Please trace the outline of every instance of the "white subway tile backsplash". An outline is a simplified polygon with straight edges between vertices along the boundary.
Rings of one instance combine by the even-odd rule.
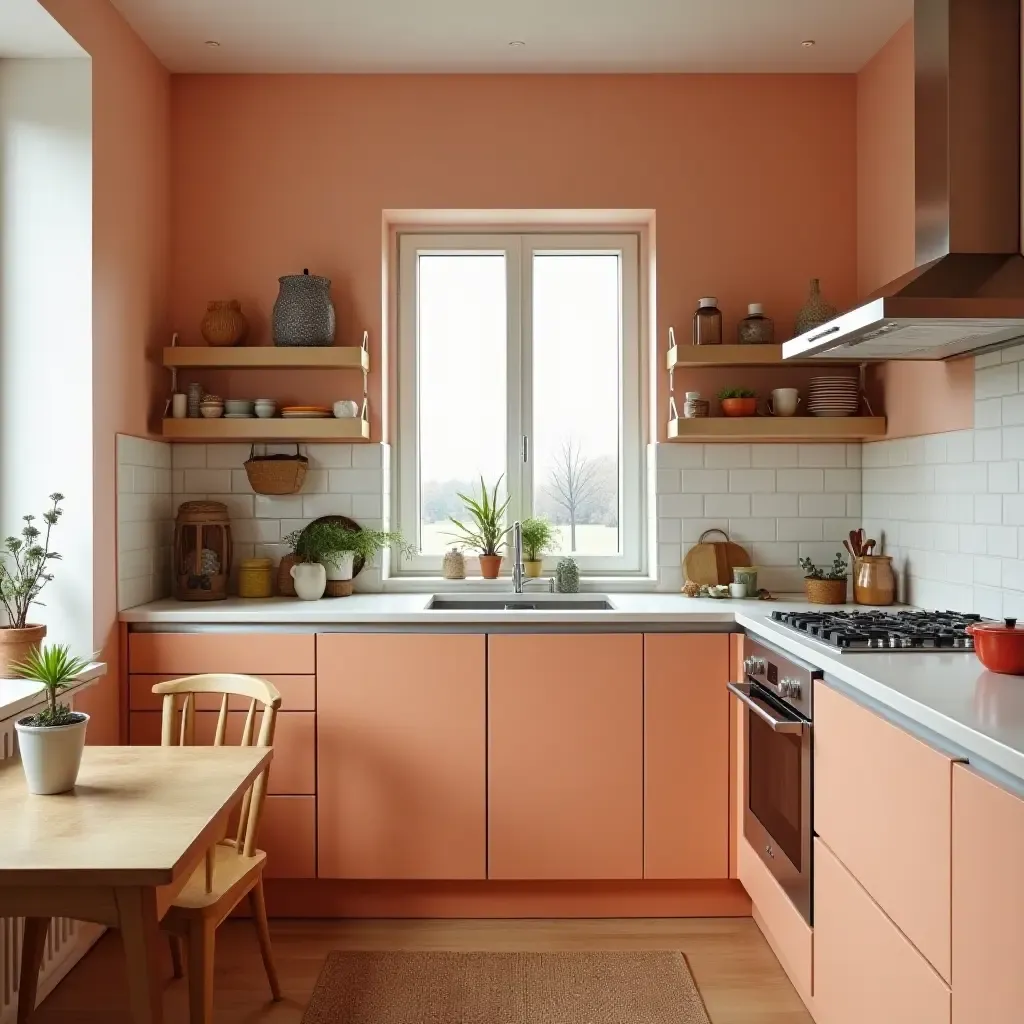
[[[1011,363],[976,369],[975,378],[975,399],[985,399],[1016,394],[1018,390],[1018,375],[1016,363]]]
[[[685,546],[697,542],[707,530],[717,529],[728,532],[729,526],[729,520],[724,518],[714,519],[702,518],[682,519],[682,537]]]
[[[657,472],[656,481],[657,495],[675,494],[680,492],[682,488],[682,480],[681,471],[677,469],[659,469]]]
[[[862,484],[862,469],[826,469],[824,476],[824,488],[826,492],[842,494],[860,492]]]
[[[782,542],[766,543],[755,543],[752,554],[756,564],[766,566],[798,567],[799,547],[797,543]]]
[[[997,398],[981,400],[975,402],[974,424],[976,429],[994,428],[1002,425],[1001,404],[1001,399]],[[935,435],[941,437],[944,435]]]
[[[778,541],[803,541],[808,542],[821,541],[823,537],[823,522],[821,518],[794,517],[778,519]]]
[[[335,444],[312,444],[305,447],[305,453],[310,460],[311,464],[317,468],[339,469],[352,467],[353,461],[353,445]]]
[[[986,526],[986,548],[989,554],[1003,557],[1016,558],[1018,554],[1018,528],[1009,526]]]
[[[242,443],[222,443],[206,445],[206,467],[212,469],[234,469],[244,464],[250,457],[251,445]]]
[[[768,469],[737,469],[729,471],[729,492],[754,493],[774,493],[776,489],[776,475],[774,470]]]
[[[187,444],[179,443],[172,445],[172,468],[181,469],[204,468],[206,464],[206,454],[207,446],[199,444]]]
[[[351,516],[358,521],[371,520],[380,520],[383,513],[381,494],[354,494],[352,497]]]
[[[799,499],[799,513],[801,517],[844,517],[846,510],[846,494],[802,494]]]
[[[683,443],[673,444],[660,444],[656,446],[656,459],[659,467],[669,469],[690,469],[704,467],[704,445]]]
[[[806,468],[830,468],[847,467],[846,444],[804,444],[799,446],[799,466]]]
[[[972,513],[970,517],[976,523],[997,525],[1003,523],[1003,501],[1001,496],[997,494],[985,494],[983,495],[974,495],[972,503]],[[954,521],[967,521],[968,517],[956,515],[951,510],[950,517]],[[964,496],[965,501],[970,500],[970,496]]]
[[[974,434],[974,456],[976,460],[992,462],[1002,458],[1002,430],[998,427],[989,429],[975,429]]]
[[[968,463],[973,461],[973,431],[965,430],[950,433],[946,435],[947,463]]]
[[[796,444],[758,444],[752,446],[752,454],[751,465],[756,468],[795,468],[799,466],[799,454],[800,446]]]
[[[747,494],[706,494],[704,498],[704,513],[707,518],[719,517],[728,519],[746,517],[751,517],[751,496]]]
[[[351,453],[352,467],[356,469],[380,469],[383,464],[383,446],[379,444],[351,445]]]
[[[310,494],[303,497],[302,515],[307,518],[316,518],[326,515],[351,515],[351,495],[338,493]]]
[[[728,470],[718,469],[687,469],[682,471],[682,492],[687,493],[698,493],[702,494],[715,493],[728,493]]]
[[[280,496],[262,495],[254,495],[254,514],[256,518],[271,519],[279,519],[300,518],[303,514],[303,497],[299,495]]]
[[[985,554],[987,550],[987,527],[980,525],[959,525],[959,533],[958,548],[960,552],[970,554]]]
[[[756,494],[752,496],[752,513],[754,517],[773,517],[781,519],[787,517],[794,517],[799,515],[799,496],[795,494],[778,493],[774,494]]]
[[[988,462],[987,488],[990,493],[1014,493],[1018,492],[1019,476],[1019,463],[1015,461],[1005,461],[1001,462]]]
[[[661,494],[657,498],[658,515],[683,519],[688,518],[699,518],[703,516],[704,504],[704,495],[699,493],[691,494]]]
[[[704,466],[709,469],[750,468],[752,456],[750,444],[713,444],[705,446]]]
[[[231,491],[231,473],[229,469],[223,468],[215,469],[199,468],[185,469],[184,478],[184,490],[193,493],[226,493]]]
[[[782,469],[777,471],[777,490],[784,493],[793,492],[820,492],[824,490],[824,470],[819,468],[802,468],[800,469]]]
[[[364,469],[332,469],[329,474],[328,487],[330,492],[342,494],[381,494],[382,478],[380,470]]]
[[[779,521],[773,518],[739,518],[730,520],[728,531],[731,539],[744,545],[749,542],[776,541]]]
[[[657,521],[657,542],[674,543],[681,543],[682,539],[682,520],[673,518],[659,518]]]
[[[996,557],[988,557],[976,556],[974,560],[973,582],[988,587],[999,587],[1003,584],[1001,578],[1002,560]]]

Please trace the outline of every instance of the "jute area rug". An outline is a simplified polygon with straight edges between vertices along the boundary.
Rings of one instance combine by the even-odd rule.
[[[683,954],[676,952],[645,952],[464,953],[444,952],[332,952],[328,957],[303,1019],[303,1024],[711,1024]]]

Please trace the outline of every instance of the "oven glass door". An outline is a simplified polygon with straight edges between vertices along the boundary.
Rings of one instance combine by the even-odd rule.
[[[806,824],[803,819],[804,807],[803,778],[803,737],[798,733],[781,733],[772,730],[771,726],[756,714],[749,714],[748,719],[748,803],[750,812],[759,820],[775,846],[783,852],[797,873],[803,872],[803,837]]]

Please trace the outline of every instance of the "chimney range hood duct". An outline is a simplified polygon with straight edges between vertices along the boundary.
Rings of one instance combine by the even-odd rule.
[[[782,357],[857,360],[939,360],[1000,347],[1024,339],[1024,257],[1021,253],[1021,0],[915,0],[915,47],[916,269],[887,286],[862,305],[784,344]]]

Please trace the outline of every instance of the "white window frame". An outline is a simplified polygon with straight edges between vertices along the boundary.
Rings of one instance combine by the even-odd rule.
[[[620,256],[619,430],[620,440],[619,476],[621,552],[614,556],[573,555],[583,573],[605,576],[635,576],[645,573],[646,539],[643,478],[644,446],[641,356],[640,278],[640,240],[638,231],[596,232],[461,232],[446,233],[398,232],[397,311],[398,315],[397,436],[394,462],[393,519],[412,544],[419,539],[418,309],[418,256],[425,253],[489,253],[505,255],[507,307],[507,422],[506,485],[509,498],[508,524],[529,514],[533,485],[532,465],[523,458],[526,424],[532,424],[532,265],[535,253],[613,253]],[[405,576],[438,576],[440,556],[417,555],[392,568]],[[580,352],[578,379],[566,383],[570,387],[586,388],[587,352]],[[466,551],[468,573],[478,574],[478,560]],[[544,558],[544,572],[552,571],[560,553]],[[511,559],[507,552],[501,573],[511,574]]]

